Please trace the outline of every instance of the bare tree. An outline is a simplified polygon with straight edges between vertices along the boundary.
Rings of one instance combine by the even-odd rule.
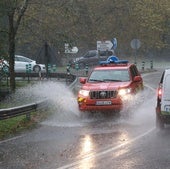
[[[16,87],[15,82],[14,65],[15,47],[15,42],[17,33],[22,17],[23,17],[26,10],[27,9],[29,0],[3,0],[2,2],[1,0],[1,5],[3,5],[4,10],[8,18],[8,47],[9,59],[9,63],[10,81],[10,87],[12,91],[14,91]]]

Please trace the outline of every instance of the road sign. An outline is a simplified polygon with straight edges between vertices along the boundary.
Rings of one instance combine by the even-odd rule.
[[[141,45],[141,43],[139,39],[134,39],[131,41],[131,45],[132,49],[139,49]]]
[[[65,53],[77,53],[78,51],[78,49],[75,45],[72,49],[68,43],[67,42],[65,45]]]
[[[110,41],[108,40],[106,41],[97,41],[97,50],[99,50],[103,51],[112,49],[113,45],[114,44]]]
[[[78,51],[78,49],[75,45],[71,50],[72,53],[77,53]]]

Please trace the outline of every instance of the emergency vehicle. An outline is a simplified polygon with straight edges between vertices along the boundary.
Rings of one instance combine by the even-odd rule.
[[[170,69],[166,69],[163,73],[161,78],[157,92],[157,98],[156,115],[156,127],[160,128],[158,129],[163,129],[165,126],[165,124],[170,124]]]
[[[77,99],[79,110],[83,112],[99,112],[103,111],[106,112],[118,112],[122,109],[125,102],[132,101],[132,97],[137,93],[143,89],[143,80],[135,64],[129,63],[128,61],[124,60],[120,60],[115,56],[111,56],[105,61],[100,62],[100,65],[95,67],[87,78],[83,77],[80,78],[79,81],[82,84],[80,90],[79,90]]]

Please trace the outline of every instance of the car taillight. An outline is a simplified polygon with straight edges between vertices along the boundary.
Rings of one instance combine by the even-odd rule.
[[[158,98],[161,99],[162,97],[162,88],[161,84],[158,88]]]

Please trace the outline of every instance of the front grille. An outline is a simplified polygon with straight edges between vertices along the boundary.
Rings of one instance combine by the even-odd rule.
[[[90,91],[90,98],[93,99],[105,99],[116,98],[117,94],[117,91],[113,90],[115,91],[105,91],[101,90],[103,91]]]

